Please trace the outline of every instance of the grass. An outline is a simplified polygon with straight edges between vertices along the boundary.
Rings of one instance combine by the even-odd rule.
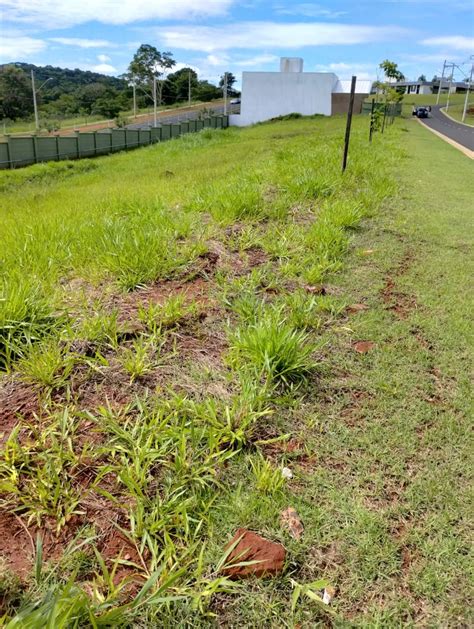
[[[462,103],[450,105],[447,114],[452,118],[462,123],[462,118],[464,110],[464,102]],[[470,101],[467,108],[464,123],[471,126],[474,126],[474,101]]]
[[[0,174],[4,195],[0,241],[1,278],[0,337],[4,375],[0,378],[0,420],[5,439],[0,467],[0,525],[23,545],[12,558],[10,538],[0,542],[5,561],[0,581],[6,626],[256,626],[431,626],[468,624],[468,460],[468,310],[464,299],[469,275],[466,225],[469,217],[468,160],[411,121],[399,121],[367,144],[367,118],[355,117],[348,172],[340,174],[343,118],[287,120],[240,130],[209,131],[125,154],[97,158],[92,169],[33,166],[18,172]],[[230,560],[226,545],[239,527],[247,527],[286,545],[285,571],[274,579],[233,582],[221,572]],[[305,529],[301,540],[294,540],[282,526],[279,514],[290,505],[297,510]],[[370,354],[359,354],[352,348],[359,339],[376,343]],[[332,606],[323,605],[320,592],[331,585],[336,591]],[[12,417],[9,404],[16,392],[18,413]],[[412,167],[421,160],[431,163],[422,173]]]

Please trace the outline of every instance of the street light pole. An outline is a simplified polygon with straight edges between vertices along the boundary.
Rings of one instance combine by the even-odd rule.
[[[158,126],[157,125],[157,93],[156,76],[154,76],[153,79],[153,93],[154,113],[154,127]]]
[[[224,115],[227,115],[227,72],[225,72],[224,77]]]
[[[444,75],[446,64],[446,59],[443,64],[443,69],[438,90],[436,105],[438,105],[440,97]]]
[[[33,101],[34,109],[35,123],[35,127],[38,132],[39,129],[39,120],[36,95],[35,83],[34,72],[35,71],[31,70],[31,79],[32,83]]]
[[[36,130],[39,130],[39,118],[36,95],[40,90],[48,81],[52,80],[53,77],[50,77],[43,82],[37,90],[35,87],[35,81],[34,72],[32,69],[31,72],[32,89],[33,97],[34,112],[35,120],[35,124]]]
[[[466,93],[465,101],[464,105],[462,118],[462,122],[464,122],[466,116],[470,90],[472,81],[474,68],[474,63],[473,65],[472,63],[471,68],[470,76]]]

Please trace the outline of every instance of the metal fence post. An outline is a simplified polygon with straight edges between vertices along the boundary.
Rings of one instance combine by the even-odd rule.
[[[387,110],[387,103],[385,103],[384,110],[384,114],[382,126],[381,133],[383,134],[384,132],[386,120]]]
[[[372,142],[373,129],[374,121],[374,112],[375,104],[375,100],[373,97],[371,104],[370,120],[369,135],[369,142]]]
[[[11,158],[10,139],[10,134],[3,134],[6,139],[7,157],[8,167],[13,170],[13,163]]]
[[[31,136],[32,138],[33,151],[34,159],[35,163],[38,163],[37,143],[37,141],[36,134],[34,134]]]
[[[349,106],[348,114],[347,118],[345,138],[343,159],[342,168],[343,173],[346,169],[348,152],[350,138],[351,126],[353,109],[356,83],[356,76],[352,76],[351,88]]]

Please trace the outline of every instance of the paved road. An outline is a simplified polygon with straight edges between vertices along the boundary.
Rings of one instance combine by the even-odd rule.
[[[465,147],[473,151],[474,151],[474,128],[456,122],[448,117],[440,111],[441,107],[439,106],[432,106],[431,118],[421,120],[425,125],[439,132]]]
[[[224,114],[224,105],[207,105],[203,104],[202,108],[197,108],[193,111],[181,112],[177,111],[168,113],[158,113],[158,124],[163,123],[178,123],[182,121],[191,120],[198,118],[202,109],[204,108],[212,110],[215,114]],[[153,124],[153,115],[145,122],[134,123],[126,126],[129,129],[149,129]],[[239,113],[240,109],[240,105],[232,106],[228,105],[228,113]]]

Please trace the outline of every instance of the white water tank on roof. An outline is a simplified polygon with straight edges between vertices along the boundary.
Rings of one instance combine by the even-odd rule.
[[[285,73],[303,73],[303,59],[294,57],[282,57],[280,60],[280,72]]]

